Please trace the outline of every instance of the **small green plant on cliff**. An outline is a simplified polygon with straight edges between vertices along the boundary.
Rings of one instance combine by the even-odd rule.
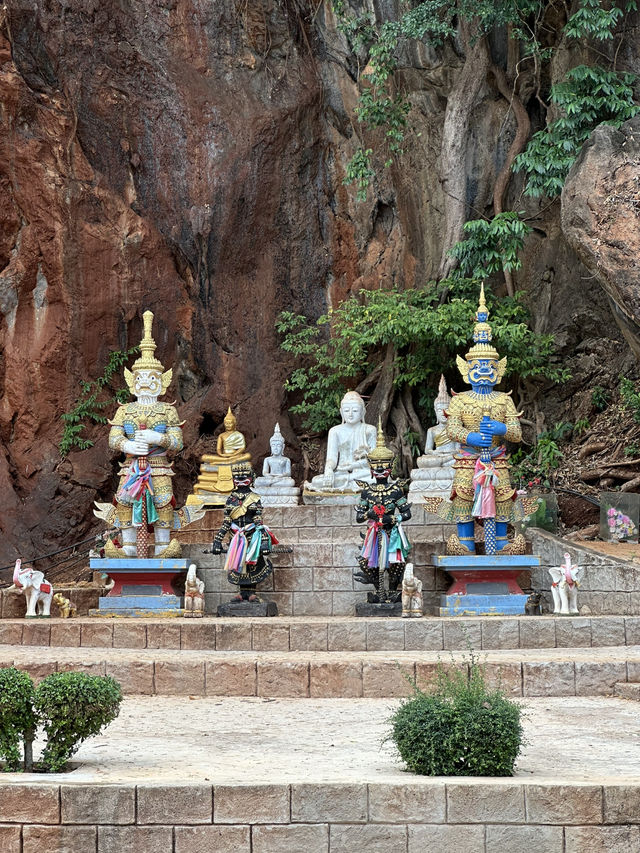
[[[592,390],[591,401],[593,406],[597,412],[603,412],[607,407],[610,401],[610,392],[601,385],[595,385]]]
[[[467,221],[464,226],[465,239],[455,244],[448,253],[459,261],[459,269],[453,273],[456,278],[461,274],[479,280],[497,272],[504,271],[510,272],[521,268],[522,262],[519,254],[523,247],[525,238],[532,231],[531,227],[520,218],[521,214],[514,212],[503,212],[488,220],[481,219]]]
[[[634,75],[618,73],[595,66],[579,66],[569,71],[562,82],[552,87],[550,100],[561,112],[561,116],[553,121],[544,129],[534,134],[525,151],[520,154],[514,162],[514,171],[524,171],[527,177],[525,194],[532,196],[546,195],[550,199],[560,194],[569,171],[584,144],[596,126],[600,124],[609,124],[617,127],[637,114],[640,108],[633,100]]]
[[[390,719],[392,728],[389,738],[396,746],[408,769],[417,774],[432,776],[509,776],[513,774],[515,763],[523,743],[520,706],[506,697],[502,692],[487,685],[485,670],[471,651],[470,664],[454,665],[447,668],[439,663],[435,687],[431,693],[424,692],[414,685],[414,695],[403,702]]]
[[[624,408],[631,412],[636,423],[640,423],[640,392],[633,381],[623,376],[620,381],[619,390],[621,400]]]
[[[4,759],[6,772],[21,770],[21,754],[20,745],[24,743],[24,770],[32,769],[32,745],[38,721],[34,708],[35,695],[33,682],[27,674],[12,668],[1,668],[0,673],[0,757]]]
[[[114,350],[109,353],[108,361],[101,376],[93,381],[81,381],[81,394],[70,411],[61,415],[64,426],[59,446],[60,455],[64,458],[74,447],[82,450],[93,446],[93,441],[81,436],[88,423],[107,424],[107,418],[103,413],[105,409],[116,403],[120,404],[128,400],[129,392],[126,388],[111,390],[111,381],[116,373],[124,366],[131,356],[140,351],[138,346],[125,351]]]
[[[55,673],[47,677],[35,688],[29,675],[14,668],[0,668],[0,757],[5,759],[5,771],[20,771],[20,742],[24,750],[23,768],[28,771],[33,769],[32,746],[38,726],[43,726],[47,741],[36,769],[47,772],[60,772],[85,738],[97,734],[118,715],[122,696],[119,684],[111,678],[76,672]]]

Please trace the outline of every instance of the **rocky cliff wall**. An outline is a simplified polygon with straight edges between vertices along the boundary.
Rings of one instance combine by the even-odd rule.
[[[197,459],[232,403],[255,459],[263,454],[277,417],[296,452],[282,384],[291,365],[278,347],[273,321],[282,308],[317,316],[359,287],[415,286],[437,274],[443,246],[445,197],[439,173],[444,110],[465,58],[454,50],[408,52],[399,76],[411,99],[411,129],[402,160],[383,176],[361,205],[341,182],[361,132],[352,116],[358,92],[353,63],[328,7],[299,0],[34,0],[7,0],[0,30],[0,491],[0,565],[66,540],[76,541],[95,528],[90,511],[94,498],[110,499],[115,479],[103,427],[87,431],[96,446],[59,460],[60,416],[74,404],[81,380],[99,377],[110,351],[139,343],[142,310],[154,310],[158,357],[175,371],[170,393],[185,421],[186,448],[178,463],[177,492],[182,499],[196,475]],[[553,332],[570,361],[581,359],[581,346],[598,366],[603,347],[618,362],[625,350],[605,296],[561,236],[558,203],[544,210],[531,206],[537,224],[516,285],[529,291],[538,330]],[[464,163],[466,206],[476,216],[490,210],[492,187],[516,128],[508,103],[488,82],[482,85],[472,114]],[[547,401],[550,419],[562,414],[587,381],[585,368],[578,382]],[[506,43],[497,36],[492,47],[499,60]],[[517,201],[521,187],[513,181],[510,201]]]

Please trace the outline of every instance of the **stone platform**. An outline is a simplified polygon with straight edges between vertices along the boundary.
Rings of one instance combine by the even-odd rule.
[[[120,682],[125,695],[225,696],[311,698],[389,698],[409,695],[413,679],[423,688],[434,682],[442,654],[434,651],[271,651],[138,649],[29,647],[0,646],[0,666],[14,666],[28,672],[36,682],[52,672],[74,670],[99,675],[110,675]],[[593,648],[507,649],[488,651],[482,657],[489,683],[500,686],[509,696],[613,696],[616,685],[640,682],[640,646]],[[468,653],[457,651],[447,655],[445,662],[454,661],[466,666]]]
[[[633,853],[640,849],[638,818],[640,779],[636,757],[640,726],[635,704],[616,699],[530,699],[523,721],[526,745],[512,779],[430,778],[407,774],[390,746],[380,747],[394,703],[384,700],[208,700],[136,699],[125,700],[120,717],[100,736],[81,744],[71,773],[46,776],[5,774],[0,785],[0,848],[3,853],[40,853],[44,850],[73,853],[237,853],[424,853],[447,850],[461,853]],[[554,731],[553,751],[540,732]],[[243,738],[237,738],[238,721],[243,720]]]
[[[277,617],[266,619],[204,617],[200,619],[176,619],[169,622],[159,618],[103,620],[87,618],[37,620],[9,619],[0,621],[0,648],[26,646],[80,648],[217,650],[222,651],[425,651],[464,650],[471,645],[475,650],[612,647],[640,646],[640,616],[545,616],[530,617],[424,617],[420,619],[380,619],[352,617]]]

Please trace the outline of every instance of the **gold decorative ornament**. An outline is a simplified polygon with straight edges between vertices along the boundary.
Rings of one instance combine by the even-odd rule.
[[[130,392],[134,393],[135,374],[140,371],[152,371],[160,375],[163,395],[166,391],[172,379],[172,369],[165,371],[161,362],[155,356],[156,343],[151,333],[154,315],[150,310],[143,312],[143,324],[144,332],[139,347],[142,355],[133,363],[131,370],[124,368],[124,377]]]

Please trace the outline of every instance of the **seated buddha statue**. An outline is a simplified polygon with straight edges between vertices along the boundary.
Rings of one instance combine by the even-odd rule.
[[[237,424],[236,419],[229,407],[224,419],[224,431],[218,436],[215,454],[206,454],[202,456],[199,476],[194,489],[194,494],[204,501],[204,505],[224,505],[227,498],[233,489],[233,483],[231,467],[236,462],[251,462],[251,455],[246,450],[246,443],[243,434],[236,428]]]
[[[254,492],[260,495],[263,507],[268,506],[280,506],[297,505],[300,491],[291,475],[291,460],[284,455],[285,443],[278,422],[270,441],[271,455],[265,458],[263,464],[262,476],[256,478],[254,485]]]
[[[324,503],[357,503],[362,487],[357,481],[372,482],[367,454],[376,447],[376,427],[365,422],[365,404],[361,396],[355,391],[349,391],[344,395],[340,408],[342,423],[331,428],[328,434],[327,449],[324,473],[313,477],[311,481],[304,484],[303,499],[304,504]]]
[[[445,379],[441,376],[438,396],[434,402],[434,408],[437,424],[428,429],[426,439],[424,454],[417,459],[417,467],[411,471],[411,480],[408,499],[418,503],[421,497],[431,496],[448,498],[452,487],[454,474],[453,465],[455,460],[454,454],[459,451],[459,444],[449,438],[446,427],[447,411],[452,399],[447,391]]]

